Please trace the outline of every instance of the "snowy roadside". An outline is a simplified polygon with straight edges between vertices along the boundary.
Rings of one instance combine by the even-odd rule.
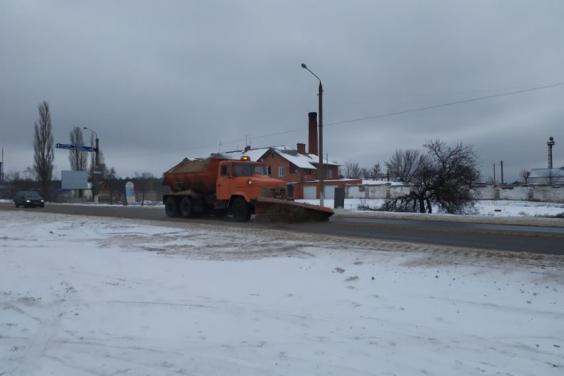
[[[552,217],[560,214],[564,214],[564,203],[525,201],[497,200],[478,200],[475,206],[475,210],[472,214],[476,216],[492,216],[501,217],[524,216],[533,216]],[[348,211],[361,212],[370,212],[379,209],[384,203],[385,199],[345,199],[345,204],[344,209]],[[299,200],[297,201],[313,204],[319,204],[319,200]],[[333,200],[329,199],[325,201],[325,206],[333,208]],[[449,214],[436,213],[432,214],[436,216],[444,216]]]
[[[479,260],[434,252],[388,252],[344,246],[340,243],[310,241],[271,235],[266,231],[217,230],[205,225],[154,226],[129,220],[70,216],[33,212],[0,212],[0,375],[84,375],[129,374],[172,375],[335,375],[404,374],[449,375],[457,374],[560,375],[564,366],[564,298],[564,268],[560,258],[549,258],[533,263],[514,258]]]
[[[476,223],[507,224],[541,226],[547,226],[564,227],[564,218],[553,218],[558,215],[564,214],[564,203],[530,202],[499,200],[481,200],[476,203],[476,214],[462,215],[456,215],[441,213],[424,214],[418,213],[409,213],[389,212],[377,210],[384,203],[383,199],[362,200],[358,199],[345,199],[345,209],[336,209],[336,215],[367,217],[445,221]],[[319,204],[319,200],[297,200],[311,204]],[[333,200],[328,200],[324,205],[333,208]],[[372,209],[373,210],[359,209],[359,206]]]

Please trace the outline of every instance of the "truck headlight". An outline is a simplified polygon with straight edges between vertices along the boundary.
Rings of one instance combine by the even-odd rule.
[[[248,182],[249,186],[250,185],[252,184],[252,180],[249,179]]]

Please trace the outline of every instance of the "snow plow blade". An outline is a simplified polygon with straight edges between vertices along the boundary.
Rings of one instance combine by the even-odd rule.
[[[263,222],[287,222],[291,223],[298,222],[320,222],[327,221],[335,213],[332,209],[319,206],[280,199],[261,197],[256,199],[255,207],[256,221]]]

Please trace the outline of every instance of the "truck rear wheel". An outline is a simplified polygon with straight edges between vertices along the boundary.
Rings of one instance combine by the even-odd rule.
[[[190,197],[183,197],[181,201],[180,202],[180,214],[185,218],[189,218],[193,216],[193,210],[192,201]]]
[[[239,222],[245,222],[250,220],[251,214],[249,206],[242,197],[237,197],[232,201],[231,206],[231,211],[233,215],[235,220]]]
[[[175,198],[173,197],[168,197],[165,201],[165,211],[167,216],[172,218],[173,217],[178,217],[180,213],[179,214],[179,209]]]

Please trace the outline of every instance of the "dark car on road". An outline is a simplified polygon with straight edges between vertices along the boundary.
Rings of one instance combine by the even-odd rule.
[[[44,207],[44,200],[37,192],[33,191],[20,191],[15,194],[14,201],[16,208],[21,206],[26,207]]]

